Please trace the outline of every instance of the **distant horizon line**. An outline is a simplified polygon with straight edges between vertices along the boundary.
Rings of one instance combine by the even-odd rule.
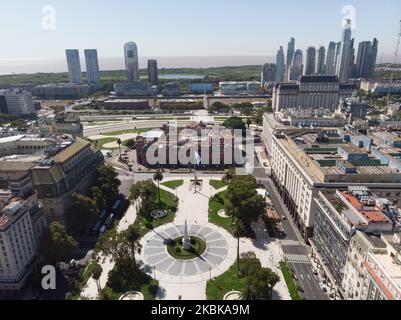
[[[265,63],[275,63],[275,55],[213,55],[207,56],[203,55],[191,56],[180,55],[182,56],[139,56],[140,69],[147,69],[147,59],[155,59],[158,61],[159,69],[175,69],[186,68],[203,69],[219,67],[254,66],[258,65],[262,66]],[[67,72],[67,66],[65,58],[44,59],[5,59],[0,58],[0,75],[5,76],[45,73],[63,73]],[[117,71],[125,69],[123,56],[103,57],[99,56],[100,71]],[[379,56],[377,64],[384,63],[393,63],[391,55],[387,56],[383,55],[383,60]],[[82,71],[86,72],[84,55],[80,55]]]

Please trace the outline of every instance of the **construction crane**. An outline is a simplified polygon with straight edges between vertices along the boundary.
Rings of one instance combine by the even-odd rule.
[[[394,68],[398,61],[398,57],[401,43],[401,19],[400,22],[400,30],[397,36],[397,42],[396,49],[394,55],[394,61],[393,63],[394,65],[392,69],[391,76],[390,85],[387,100],[387,111],[388,113],[391,101],[391,88],[393,84],[394,80]]]

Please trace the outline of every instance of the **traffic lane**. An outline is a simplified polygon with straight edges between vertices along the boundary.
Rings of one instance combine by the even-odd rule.
[[[298,281],[302,288],[304,292],[304,296],[309,300],[328,300],[327,296],[321,289],[319,285],[319,281],[318,277],[313,274],[312,267],[312,263],[302,263],[288,262],[289,266],[293,269],[295,274],[297,275]]]

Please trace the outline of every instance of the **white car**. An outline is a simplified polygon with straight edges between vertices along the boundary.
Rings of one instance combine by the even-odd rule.
[[[325,284],[323,283],[319,283],[319,285],[321,289],[323,292],[327,292],[327,288]]]
[[[312,271],[314,275],[318,275],[318,271],[313,267],[312,266]]]

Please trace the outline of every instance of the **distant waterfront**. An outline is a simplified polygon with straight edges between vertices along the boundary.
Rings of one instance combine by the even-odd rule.
[[[267,56],[209,56],[157,57],[140,57],[140,68],[146,68],[147,63],[147,59],[153,58],[158,60],[159,68],[201,68],[216,67],[231,66],[254,65],[261,65],[267,62],[271,63],[274,62],[274,57],[266,55]],[[0,59],[0,75],[8,74],[39,73],[55,73],[67,71],[66,63],[64,59],[43,61],[35,60],[20,60]],[[124,61],[122,57],[102,58],[99,52],[99,60],[101,70],[119,70],[124,69]],[[83,71],[85,71],[85,64],[83,60],[81,62]],[[80,58],[83,59],[83,53]]]

